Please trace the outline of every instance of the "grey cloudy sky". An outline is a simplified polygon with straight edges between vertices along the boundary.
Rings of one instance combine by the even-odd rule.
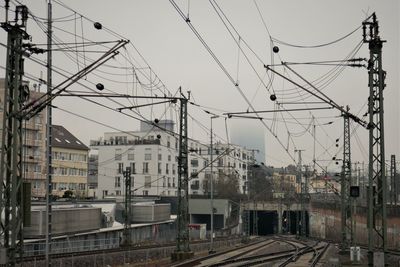
[[[209,139],[203,126],[209,127],[210,120],[204,109],[221,115],[224,111],[246,111],[249,107],[240,93],[221,70],[197,38],[178,14],[169,1],[145,0],[106,1],[102,0],[70,0],[63,3],[80,13],[131,40],[169,90],[174,93],[180,85],[186,91],[191,90],[193,101],[203,107],[189,106],[189,112],[196,120],[190,119],[190,136],[205,142]],[[399,1],[393,0],[379,1],[375,0],[329,1],[310,0],[292,1],[259,1],[257,3],[272,37],[289,43],[301,45],[315,45],[332,41],[356,29],[368,13],[376,12],[380,25],[381,37],[386,40],[383,50],[383,64],[387,74],[385,94],[386,155],[395,154],[400,157],[399,133],[400,115],[399,106],[399,31]],[[251,125],[238,119],[227,120],[228,129],[233,123],[244,131],[263,131],[265,135],[267,164],[277,166],[293,163],[294,149],[305,149],[303,158],[307,164],[312,161],[314,140],[309,133],[312,115],[318,118],[316,124],[334,123],[316,127],[316,154],[321,160],[327,160],[340,151],[335,146],[335,139],[341,136],[343,122],[338,111],[326,110],[322,111],[285,113],[273,119],[273,114],[263,114],[268,129],[260,123]],[[190,19],[193,24],[239,86],[256,110],[272,110],[275,104],[269,100],[269,94],[243,55],[238,53],[238,47],[226,29],[209,1],[202,0],[180,1],[176,0],[177,4]],[[263,64],[271,64],[271,45],[269,36],[258,13],[254,0],[217,0],[219,5],[241,36],[241,46],[265,84],[269,82]],[[346,68],[323,91],[341,105],[349,105],[353,113],[365,114],[367,108],[365,104],[368,93],[366,69]],[[362,37],[360,29],[344,40],[331,46],[311,49],[301,49],[277,44],[280,49],[279,55],[272,55],[275,61],[302,62],[343,59],[356,48]],[[136,130],[139,124],[136,120],[77,99],[61,98],[54,102],[57,106],[123,130]],[[70,16],[66,20],[55,23],[55,33],[65,42],[78,42],[83,30],[84,37],[97,41],[116,40],[114,36],[94,30],[92,25],[54,2],[54,17]],[[56,109],[54,117],[54,123],[62,124],[86,143],[101,136],[103,132],[113,130]],[[148,89],[139,89],[132,85],[132,73],[126,70],[112,70],[120,76],[102,73],[88,76],[88,80],[103,82],[107,89],[122,93],[152,94]],[[307,95],[275,76],[273,87],[280,102],[302,101]],[[353,161],[367,161],[367,131],[359,126],[352,140]],[[294,66],[296,70],[309,80],[315,80],[331,70],[334,66]],[[54,52],[54,64],[75,72],[79,66],[71,59]],[[23,1],[37,16],[46,17],[45,1]],[[216,134],[223,139],[227,138],[224,119],[217,119],[214,123]],[[141,114],[148,119],[153,119],[163,113],[165,106],[154,107],[154,116],[150,115],[150,108],[142,109]],[[33,42],[39,42],[41,33],[34,21],[29,21]],[[368,58],[367,45],[363,45],[356,56]],[[245,47],[244,40],[260,58],[261,62]],[[277,66],[278,71],[295,79],[294,75]],[[128,62],[121,59],[115,59],[120,66],[129,66]],[[27,69],[37,76],[41,72],[33,66]],[[168,111],[165,116],[176,120],[176,115]],[[121,50],[121,54],[127,55],[133,50],[131,46],[128,50]],[[287,108],[306,107],[298,104],[283,106]],[[79,35],[77,40],[62,29]],[[7,36],[1,31],[0,38],[4,44]],[[119,105],[107,102],[114,110]],[[132,54],[132,58],[140,60],[138,54]],[[0,50],[0,56],[4,59],[4,50]],[[72,90],[82,90],[77,85]],[[316,101],[314,97],[305,101]],[[55,81],[62,81],[56,75]],[[91,54],[92,59],[99,55]],[[324,166],[329,162],[321,161]],[[113,82],[105,78],[120,81]]]

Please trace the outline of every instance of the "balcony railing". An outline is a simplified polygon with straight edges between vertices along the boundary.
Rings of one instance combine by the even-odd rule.
[[[42,140],[27,139],[25,140],[24,141],[24,145],[29,146],[41,146],[42,144]]]
[[[23,160],[23,161],[30,162],[37,162],[41,161],[41,160],[40,156],[38,156],[26,155]]]

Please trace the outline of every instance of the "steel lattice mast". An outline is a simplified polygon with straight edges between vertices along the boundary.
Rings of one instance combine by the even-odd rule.
[[[191,257],[192,253],[189,246],[189,230],[188,226],[189,222],[189,211],[188,178],[188,131],[187,108],[188,99],[182,96],[182,98],[179,98],[180,102],[180,118],[179,141],[178,171],[178,203],[177,226],[177,240],[176,249],[172,256],[173,260],[179,260]]]
[[[14,23],[4,22],[1,26],[8,34],[6,68],[5,87],[4,94],[2,144],[0,170],[0,217],[4,215],[4,221],[0,221],[0,264],[7,264],[14,266],[18,257],[22,256],[22,245],[23,241],[22,230],[23,226],[22,187],[22,118],[16,116],[19,112],[23,103],[27,97],[28,93],[22,83],[23,67],[23,57],[22,41],[28,39],[29,35],[25,32],[28,15],[28,10],[26,6],[16,6]]]
[[[353,242],[352,214],[352,199],[350,196],[351,174],[351,156],[350,133],[350,119],[347,113],[343,113],[344,128],[343,141],[343,163],[342,167],[341,188],[341,223],[342,241],[341,248],[342,252],[346,251]],[[347,112],[349,109],[347,106]]]
[[[369,265],[373,265],[375,257],[380,256],[376,253],[383,253],[382,257],[384,262],[386,261],[385,256],[387,249],[387,187],[385,167],[384,125],[383,91],[385,87],[385,79],[386,73],[382,68],[382,46],[384,41],[380,39],[378,22],[374,12],[369,19],[363,22],[363,41],[369,45],[370,57],[368,63],[369,83],[369,98],[368,103],[369,123],[368,127],[369,131],[369,173],[368,206],[368,259]]]

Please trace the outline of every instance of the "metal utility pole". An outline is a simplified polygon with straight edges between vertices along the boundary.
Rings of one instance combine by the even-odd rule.
[[[391,181],[391,204],[397,206],[398,192],[398,186],[396,182],[396,160],[395,155],[391,155],[390,173]]]
[[[352,199],[350,196],[350,187],[352,178],[351,163],[351,156],[350,133],[350,119],[347,112],[342,114],[344,120],[343,149],[343,160],[341,182],[341,231],[342,239],[341,248],[341,252],[346,252],[353,243],[352,212]],[[347,111],[349,111],[349,107],[347,107]]]
[[[47,136],[46,148],[47,156],[46,168],[47,172],[46,185],[46,238],[45,257],[47,266],[51,266],[51,249],[52,227],[52,203],[51,205],[52,197],[52,108],[51,103],[52,93],[52,5],[51,0],[48,0],[48,18],[47,47],[47,95],[49,103],[46,108],[47,114],[46,136]]]
[[[132,206],[132,190],[131,192],[132,184],[131,169],[130,167],[126,167],[126,169],[123,174],[124,175],[125,183],[125,197],[124,224],[124,237],[123,244],[127,246],[129,246],[131,241],[130,228],[131,224]]]
[[[385,169],[384,121],[383,92],[385,85],[386,72],[382,68],[382,49],[384,41],[380,39],[378,22],[374,12],[367,20],[363,21],[363,42],[369,44],[370,58],[368,62],[369,86],[369,95],[368,104],[369,122],[368,126],[369,132],[369,168],[368,211],[368,262],[371,267],[374,263],[374,261],[384,265],[386,261],[387,243],[387,191]]]
[[[211,234],[210,239],[210,245],[209,254],[211,254],[215,253],[214,249],[213,249],[214,229],[214,187],[213,162],[213,132],[212,121],[214,118],[218,118],[220,116],[215,115],[211,116],[210,120],[211,124],[210,141],[210,191],[211,189],[210,196],[210,218],[211,222],[210,229]]]
[[[313,173],[317,172],[316,171],[316,131],[315,118],[316,117],[312,116],[313,122],[313,129],[312,133],[313,139]]]
[[[306,215],[307,213],[306,204],[308,197],[308,177],[309,173],[308,170],[308,166],[305,166],[306,169],[304,177],[304,181],[302,184],[302,202],[301,221],[301,226],[302,224],[301,231],[301,236],[306,237],[307,235],[307,222]]]
[[[301,154],[303,150],[295,150],[295,152],[298,152],[298,157],[297,176],[296,181],[297,179],[297,183],[300,183],[301,195],[300,194],[301,210],[301,219],[304,215],[305,217],[305,212],[304,193],[304,189],[302,173],[302,158]],[[299,228],[298,211],[296,211],[296,235],[299,235]],[[301,231],[303,232],[304,225],[301,226]]]
[[[28,17],[28,10],[26,6],[20,5],[15,7],[15,19],[12,23],[8,21],[8,1],[6,1],[6,21],[0,26],[8,33],[6,63],[5,88],[4,93],[3,121],[1,158],[0,173],[0,217],[4,218],[3,224],[0,221],[0,265],[5,264],[11,266],[15,266],[18,257],[22,256],[22,248],[23,240],[22,231],[23,227],[22,186],[22,119],[15,115],[20,113],[22,104],[26,100],[28,93],[22,84],[22,77],[24,70],[24,65],[22,43],[23,40],[27,40],[29,36],[26,32],[26,24]]]
[[[178,171],[178,200],[177,231],[177,241],[176,250],[172,253],[171,258],[174,260],[181,260],[189,258],[193,256],[193,252],[190,251],[189,242],[189,233],[188,224],[189,222],[188,197],[188,135],[187,107],[188,98],[183,97],[179,99],[180,101],[180,119],[179,142]]]
[[[253,216],[253,235],[257,236],[258,234],[258,222],[257,205],[255,197],[253,200],[253,209],[254,207]]]

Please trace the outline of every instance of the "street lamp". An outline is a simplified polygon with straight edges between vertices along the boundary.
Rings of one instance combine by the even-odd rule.
[[[214,221],[213,214],[214,216],[213,190],[214,192],[213,185],[213,130],[212,123],[213,119],[218,118],[220,117],[218,115],[214,115],[210,117],[211,126],[210,133],[211,131],[210,140],[210,163],[211,161],[210,170],[211,176],[210,183],[210,187],[211,191],[210,198],[210,204],[211,224],[211,232],[210,245],[209,254],[211,254],[215,253],[214,249],[213,248],[214,228]]]

